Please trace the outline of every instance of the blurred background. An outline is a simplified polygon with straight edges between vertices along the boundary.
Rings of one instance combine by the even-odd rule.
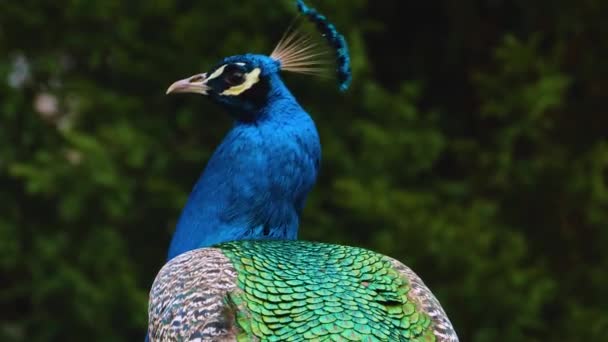
[[[352,49],[354,81],[351,91],[341,95],[334,83],[301,75],[285,75],[286,82],[318,124],[324,151],[322,173],[306,207],[300,232],[303,239],[364,246],[398,258],[417,271],[442,302],[463,341],[608,341],[608,67],[607,0],[493,0],[431,1],[309,0],[309,4],[325,12],[347,37]],[[176,219],[208,157],[230,126],[230,118],[219,108],[198,95],[164,97],[167,86],[176,80],[206,70],[223,56],[251,52],[269,53],[296,14],[294,1],[223,1],[21,0],[0,2],[0,341],[142,341],[147,321],[147,291],[163,263]]]

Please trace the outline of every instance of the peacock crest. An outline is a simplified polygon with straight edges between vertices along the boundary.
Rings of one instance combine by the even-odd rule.
[[[348,45],[343,35],[338,32],[335,26],[323,15],[314,9],[307,6],[302,0],[297,0],[297,6],[300,13],[315,25],[317,29],[325,39],[327,44],[323,45],[311,34],[298,29],[294,29],[294,24],[290,25],[270,56],[281,63],[281,70],[298,73],[309,74],[323,76],[327,74],[329,67],[335,65],[335,70],[341,92],[346,91],[350,85],[352,78]],[[333,59],[328,57],[334,55]]]

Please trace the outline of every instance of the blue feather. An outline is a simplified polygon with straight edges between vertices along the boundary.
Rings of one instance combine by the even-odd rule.
[[[276,239],[293,240],[297,238],[299,219],[306,197],[316,180],[321,156],[319,137],[313,120],[302,108],[281,80],[276,61],[266,56],[249,54],[225,59],[219,64],[245,62],[252,67],[260,67],[269,89],[263,99],[256,99],[262,104],[255,108],[246,104],[240,96],[216,96],[216,100],[229,109],[236,119],[233,127],[213,154],[190,196],[179,220],[169,250],[168,259],[193,249],[210,246],[228,241],[248,239]]]

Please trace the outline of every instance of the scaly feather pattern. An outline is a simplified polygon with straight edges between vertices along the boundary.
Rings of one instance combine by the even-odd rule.
[[[419,277],[404,265],[388,257],[360,248],[302,241],[242,241],[220,244],[214,248],[191,251],[174,259],[163,268],[153,286],[152,293],[157,300],[150,303],[150,329],[152,340],[173,341],[192,340],[194,336],[202,341],[448,341],[457,341],[456,334],[438,302]]]
[[[149,338],[153,341],[191,341],[195,340],[204,341],[210,341],[230,339],[234,340],[236,336],[234,313],[223,314],[228,310],[225,304],[226,296],[236,289],[237,274],[230,260],[218,248],[205,248],[181,255],[175,258],[162,269],[157,276],[150,293],[149,312]]]

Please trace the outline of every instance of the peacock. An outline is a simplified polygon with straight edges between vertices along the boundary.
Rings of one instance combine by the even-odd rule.
[[[308,194],[316,181],[321,159],[321,147],[314,121],[298,103],[280,77],[281,70],[313,75],[323,72],[327,65],[319,57],[330,51],[340,89],[345,91],[351,82],[350,59],[345,39],[325,16],[298,0],[297,7],[305,22],[313,23],[325,39],[324,50],[312,37],[289,29],[270,55],[246,54],[224,58],[207,72],[174,82],[166,93],[195,93],[205,95],[226,109],[234,119],[234,125],[214,152],[185,205],[169,248],[168,261],[158,274],[150,291],[148,339],[154,341],[459,341],[452,325],[438,301],[417,275],[409,268],[395,259],[361,248],[297,240],[299,221]]]

